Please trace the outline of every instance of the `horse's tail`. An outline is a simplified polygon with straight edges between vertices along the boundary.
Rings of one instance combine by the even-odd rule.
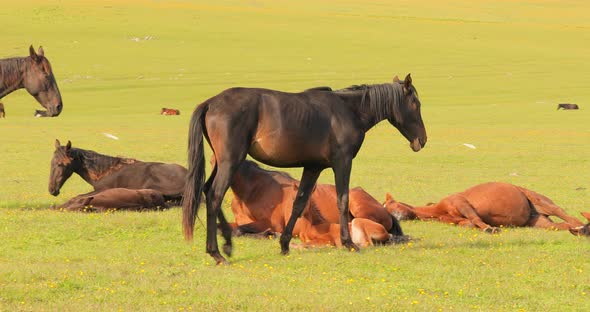
[[[391,218],[392,224],[392,225],[388,232],[389,233],[395,236],[403,236],[404,234],[400,224],[398,220],[393,215],[389,214]]]
[[[208,103],[203,103],[196,108],[192,115],[189,127],[188,144],[188,171],[182,205],[183,207],[183,229],[185,240],[192,240],[193,236],[194,226],[197,215],[198,208],[200,204],[205,180],[205,163],[203,141],[203,136],[204,118],[208,108]]]

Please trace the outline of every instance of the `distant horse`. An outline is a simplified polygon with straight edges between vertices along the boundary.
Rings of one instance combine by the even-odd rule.
[[[579,109],[579,106],[577,104],[561,103],[562,104],[558,104],[557,109],[558,111],[561,107],[561,109],[568,110],[575,110]]]
[[[160,192],[150,189],[138,189],[112,188],[89,194],[78,195],[58,207],[69,211],[100,212],[111,210],[130,210],[135,211],[161,209],[167,207],[164,197]]]
[[[248,154],[258,161],[277,167],[304,167],[297,197],[293,204],[292,215],[280,239],[282,253],[287,254],[295,223],[306,205],[311,192],[321,172],[328,167],[334,171],[340,217],[342,245],[357,251],[358,247],[351,241],[348,225],[349,219],[348,196],[352,160],[360,149],[366,132],[380,121],[387,119],[408,140],[413,151],[417,152],[425,145],[427,138],[420,110],[420,102],[409,73],[403,82],[396,77],[392,83],[365,86],[357,90],[344,89],[335,92],[314,90],[297,93],[290,93],[258,88],[234,88],[228,89],[202,103],[193,112],[189,128],[189,171],[183,206],[183,226],[185,239],[192,240],[194,225],[202,193],[206,193],[207,217],[207,235],[206,250],[218,264],[227,262],[218,249],[216,233],[216,217],[220,222],[220,226],[225,240],[224,253],[232,255],[231,230],[220,208],[222,199],[229,187],[233,175]],[[204,135],[212,149],[215,160],[211,175],[205,183]]]
[[[299,182],[286,173],[262,169],[254,162],[245,159],[235,173],[232,180],[231,189],[234,195],[231,206],[236,222],[230,225],[237,234],[253,234],[275,232],[282,233],[291,216],[292,208],[292,203],[296,196]],[[302,214],[295,224],[292,235],[301,237],[304,242],[314,244],[312,234],[305,234],[306,231],[321,232],[321,229],[312,229],[325,223],[338,224],[339,218],[336,189],[334,185],[322,184],[317,184],[310,196],[309,202]],[[385,232],[397,237],[403,235],[400,225],[379,202],[361,188],[350,189],[350,213],[352,218],[367,219],[379,225]],[[368,222],[358,220],[357,223],[363,222],[366,228]]]
[[[538,193],[512,184],[497,182],[490,182],[474,186],[462,192],[447,196],[438,203],[421,207],[415,207],[395,201],[390,194],[386,194],[385,208],[400,220],[408,219],[435,220],[447,223],[479,228],[487,232],[493,233],[499,231],[498,226],[553,228],[553,229],[565,230],[584,225],[579,220],[571,216],[567,215],[565,211],[548,198]],[[557,216],[567,222],[557,223],[552,221],[548,216]]]
[[[0,118],[5,118],[5,111],[4,106],[2,102],[0,102]]]
[[[141,189],[152,189],[162,193],[167,200],[180,201],[185,185],[186,169],[180,165],[155,162],[145,162],[134,159],[109,156],[100,154],[94,151],[71,147],[70,140],[65,146],[61,146],[59,140],[55,141],[55,151],[52,159],[48,191],[54,196],[59,195],[60,190],[64,183],[73,173],[77,173],[80,177],[93,186],[96,192],[114,188]]]
[[[180,111],[176,109],[164,108],[163,107],[160,114],[163,115],[180,115]]]
[[[41,105],[47,109],[45,116],[53,117],[58,116],[61,112],[63,107],[62,100],[52,69],[48,60],[44,55],[42,47],[39,48],[37,53],[30,45],[28,57],[20,57],[0,59],[0,99],[14,91],[21,88],[25,88]]]
[[[577,236],[586,236],[590,237],[590,212],[584,212],[580,213],[587,219],[588,223],[585,225],[572,228],[568,230],[573,234]]]

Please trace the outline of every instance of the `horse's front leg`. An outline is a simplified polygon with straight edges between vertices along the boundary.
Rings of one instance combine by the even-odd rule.
[[[340,214],[340,229],[342,245],[352,251],[358,251],[359,247],[352,241],[348,224],[349,224],[349,185],[352,162],[352,159],[347,159],[338,161],[333,168],[335,178],[337,195],[337,203]]]
[[[301,215],[308,202],[311,193],[321,172],[324,169],[316,168],[311,168],[305,167],[302,176],[295,200],[294,200],[292,212],[289,221],[284,229],[280,239],[281,249],[281,253],[285,255],[289,253],[289,246],[295,224],[297,220]]]

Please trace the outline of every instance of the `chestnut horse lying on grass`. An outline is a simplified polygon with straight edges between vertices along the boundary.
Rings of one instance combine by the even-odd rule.
[[[151,189],[135,189],[113,188],[98,192],[80,195],[73,198],[57,207],[69,211],[102,212],[109,210],[130,210],[134,211],[149,210],[153,210],[163,208],[168,208],[163,195],[159,192]]]
[[[512,184],[497,182],[490,182],[474,186],[462,192],[447,196],[438,203],[421,207],[415,207],[395,201],[388,192],[384,205],[387,210],[399,220],[413,219],[428,220],[436,220],[447,223],[479,228],[487,232],[494,233],[499,231],[498,227],[505,226],[552,228],[562,230],[583,226],[582,222],[566,213],[563,209],[559,207],[550,199],[538,193]],[[553,222],[548,216],[555,216],[567,221],[559,223]]]
[[[234,197],[232,203],[232,209],[236,222],[231,225],[237,235],[248,234],[263,234],[271,232],[282,233],[291,215],[292,209],[292,203],[297,194],[299,182],[283,172],[265,170],[261,168],[254,162],[245,160],[240,166],[234,175],[231,186]],[[302,217],[296,221],[293,233],[299,236],[305,245],[341,245],[340,238],[339,213],[336,201],[336,188],[332,185],[318,184],[311,194],[310,201],[303,211]],[[349,200],[350,212],[355,219],[349,225],[350,232],[355,232],[356,241],[362,246],[372,245],[373,241],[384,243],[394,236],[402,236],[403,232],[396,219],[391,216],[376,199],[372,197],[361,188],[354,188],[349,191],[350,196]]]
[[[162,115],[180,115],[180,111],[177,109],[166,108],[162,108],[161,112],[159,113]]]

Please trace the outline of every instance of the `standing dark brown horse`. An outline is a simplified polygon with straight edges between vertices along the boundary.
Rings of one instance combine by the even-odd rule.
[[[425,145],[427,138],[421,115],[420,102],[409,73],[403,82],[396,77],[392,83],[368,85],[336,91],[312,90],[299,93],[287,93],[273,90],[254,88],[231,88],[209,99],[197,107],[192,115],[189,130],[189,172],[183,206],[183,226],[185,239],[192,240],[194,225],[202,193],[206,193],[207,217],[207,237],[206,250],[218,264],[227,262],[218,249],[216,233],[216,218],[219,218],[221,230],[225,239],[224,253],[232,255],[231,230],[220,208],[222,200],[229,187],[233,175],[248,154],[258,161],[275,167],[303,167],[303,173],[291,217],[280,239],[282,253],[287,254],[295,223],[307,204],[309,196],[321,172],[327,168],[332,168],[335,178],[342,245],[350,249],[359,250],[351,239],[348,226],[349,220],[348,193],[352,161],[361,147],[366,132],[380,121],[387,119],[408,140],[413,151],[417,152]],[[212,149],[214,159],[212,173],[205,183],[204,135]]]
[[[51,163],[51,169],[48,189],[50,194],[57,196],[66,180],[75,172],[83,179],[94,187],[95,192],[116,188],[139,189],[152,189],[161,192],[167,200],[180,201],[185,185],[186,169],[180,165],[155,162],[145,162],[134,159],[108,156],[93,151],[76,148],[72,148],[70,140],[65,146],[61,146],[59,140],[55,140],[55,151]]]
[[[52,69],[48,60],[44,55],[45,54],[41,46],[36,53],[32,46],[30,46],[28,57],[20,57],[0,59],[0,99],[14,91],[21,88],[25,88],[47,111],[42,111],[41,116],[47,116],[51,117],[58,116],[61,112],[63,107],[62,100]]]

